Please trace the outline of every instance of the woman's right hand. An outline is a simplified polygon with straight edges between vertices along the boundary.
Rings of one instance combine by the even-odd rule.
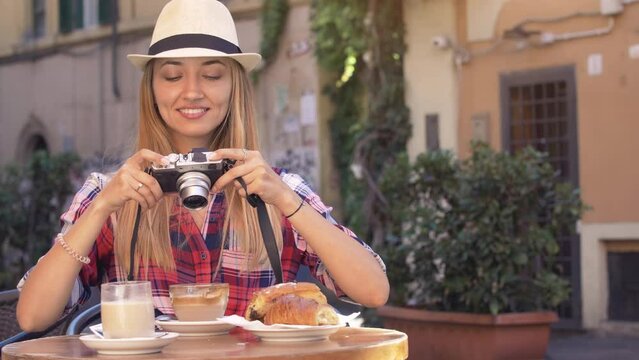
[[[150,175],[144,172],[144,165],[151,163],[162,164],[166,162],[164,156],[147,149],[141,149],[128,159],[118,170],[103,189],[95,200],[99,205],[109,213],[116,211],[122,207],[129,200],[134,200],[140,204],[143,210],[154,207],[162,197],[163,193],[157,180]]]

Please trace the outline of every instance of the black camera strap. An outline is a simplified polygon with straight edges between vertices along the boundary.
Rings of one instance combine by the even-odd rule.
[[[283,274],[280,256],[268,213],[264,202],[260,197],[255,194],[248,194],[246,183],[241,177],[236,178],[242,187],[247,195],[247,200],[249,204],[257,210],[259,224],[266,251],[269,258],[269,261],[276,277],[276,283],[278,284],[283,282]]]
[[[130,250],[130,264],[129,273],[127,277],[127,281],[133,281],[134,277],[133,273],[134,269],[135,251],[137,242],[141,210],[141,205],[138,203],[136,215],[132,236]]]
[[[275,277],[278,284],[283,282],[283,275],[280,257],[270,220],[264,201],[258,195],[252,194],[247,196],[248,203],[257,210],[259,224],[269,261],[274,272]],[[134,280],[133,270],[134,271],[135,252],[138,236],[139,225],[141,212],[141,205],[138,204],[131,242],[130,251],[130,265],[127,280],[131,281]],[[248,193],[246,184],[242,178],[236,178],[247,194]]]

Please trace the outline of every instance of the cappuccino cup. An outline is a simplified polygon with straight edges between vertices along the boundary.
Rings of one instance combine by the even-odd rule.
[[[150,282],[146,281],[130,281],[126,282],[105,283],[101,285],[101,314],[102,326],[105,338],[110,339],[145,337],[152,337],[155,333],[155,317]]]
[[[175,284],[169,286],[169,291],[170,297],[176,317],[180,321],[210,321],[215,320],[223,316],[226,310],[229,294],[229,285],[225,283],[218,283],[214,284]]]

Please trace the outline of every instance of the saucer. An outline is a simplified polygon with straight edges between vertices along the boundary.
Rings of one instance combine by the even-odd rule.
[[[189,321],[167,320],[156,320],[156,325],[163,329],[165,331],[169,331],[179,333],[180,336],[199,336],[222,335],[226,334],[236,326],[219,320],[207,321]]]
[[[109,355],[124,355],[143,354],[156,353],[162,351],[162,348],[166,346],[178,337],[177,333],[170,332],[161,337],[113,339],[104,339],[92,334],[79,337],[79,339],[88,347],[95,350],[100,354]]]

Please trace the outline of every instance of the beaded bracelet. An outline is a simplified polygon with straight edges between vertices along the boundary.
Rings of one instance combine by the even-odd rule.
[[[90,262],[90,258],[86,256],[81,255],[64,240],[63,235],[62,233],[58,233],[56,237],[56,242],[60,244],[65,251],[71,256],[78,261],[84,264],[89,264]]]
[[[288,219],[297,213],[302,207],[305,203],[306,202],[302,199],[299,205],[296,210],[289,215],[284,216]]]

